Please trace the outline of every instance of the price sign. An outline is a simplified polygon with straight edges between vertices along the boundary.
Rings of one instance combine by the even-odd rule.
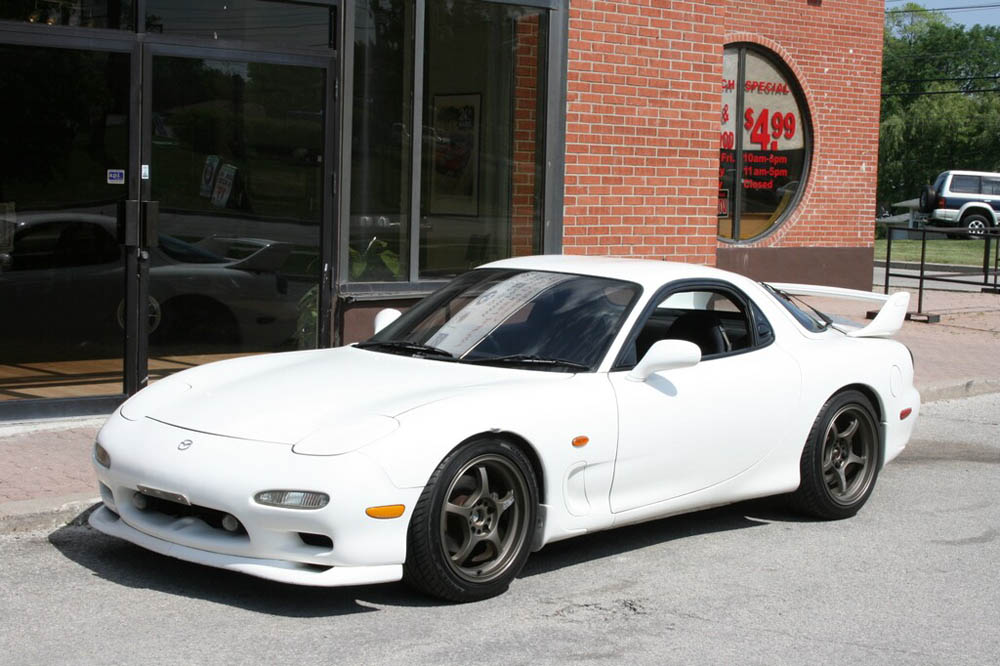
[[[751,143],[758,145],[761,151],[775,151],[779,149],[778,138],[792,139],[796,134],[796,117],[794,112],[783,113],[765,108],[757,111],[753,108],[747,108],[744,113],[744,129],[749,131]]]

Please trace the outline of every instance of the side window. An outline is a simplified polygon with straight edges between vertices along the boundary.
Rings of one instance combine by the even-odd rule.
[[[99,225],[86,222],[60,222],[42,223],[28,228],[15,236],[11,270],[40,270],[95,265],[119,261],[120,249],[113,237]]]
[[[950,187],[951,192],[956,193],[965,193],[976,194],[980,193],[980,177],[968,175],[953,175]]]
[[[723,290],[698,289],[675,292],[658,305],[644,323],[635,341],[635,359],[640,359],[656,341],[667,339],[688,340],[701,348],[703,358],[710,358],[749,349],[753,344],[749,316],[742,303]]]
[[[995,196],[1000,195],[1000,178],[983,177],[982,192],[983,194]]]
[[[756,304],[751,301],[751,307],[756,328],[757,334],[757,342],[760,347],[766,346],[774,341],[774,332],[772,327],[766,317]]]

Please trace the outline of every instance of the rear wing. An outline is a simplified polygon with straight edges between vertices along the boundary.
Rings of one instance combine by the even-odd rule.
[[[890,295],[879,294],[865,291],[825,286],[785,283],[767,282],[769,286],[778,291],[797,296],[813,296],[882,303],[881,308],[872,322],[861,328],[844,331],[849,337],[890,337],[900,329],[906,317],[910,296],[909,292],[900,292]]]

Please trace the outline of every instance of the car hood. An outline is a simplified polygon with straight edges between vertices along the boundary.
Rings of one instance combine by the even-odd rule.
[[[353,423],[374,415],[391,417],[476,387],[529,383],[563,381],[572,374],[470,365],[344,347],[335,349],[254,356],[207,364],[160,381],[141,391],[123,406],[121,415],[130,420],[147,417],[166,424],[190,430],[243,439],[292,445],[318,430]]]

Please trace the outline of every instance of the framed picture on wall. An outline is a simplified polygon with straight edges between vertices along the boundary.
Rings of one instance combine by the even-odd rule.
[[[430,214],[478,216],[480,115],[481,94],[434,95],[433,113],[431,127],[425,129],[425,146],[433,146],[433,159],[430,182]]]

